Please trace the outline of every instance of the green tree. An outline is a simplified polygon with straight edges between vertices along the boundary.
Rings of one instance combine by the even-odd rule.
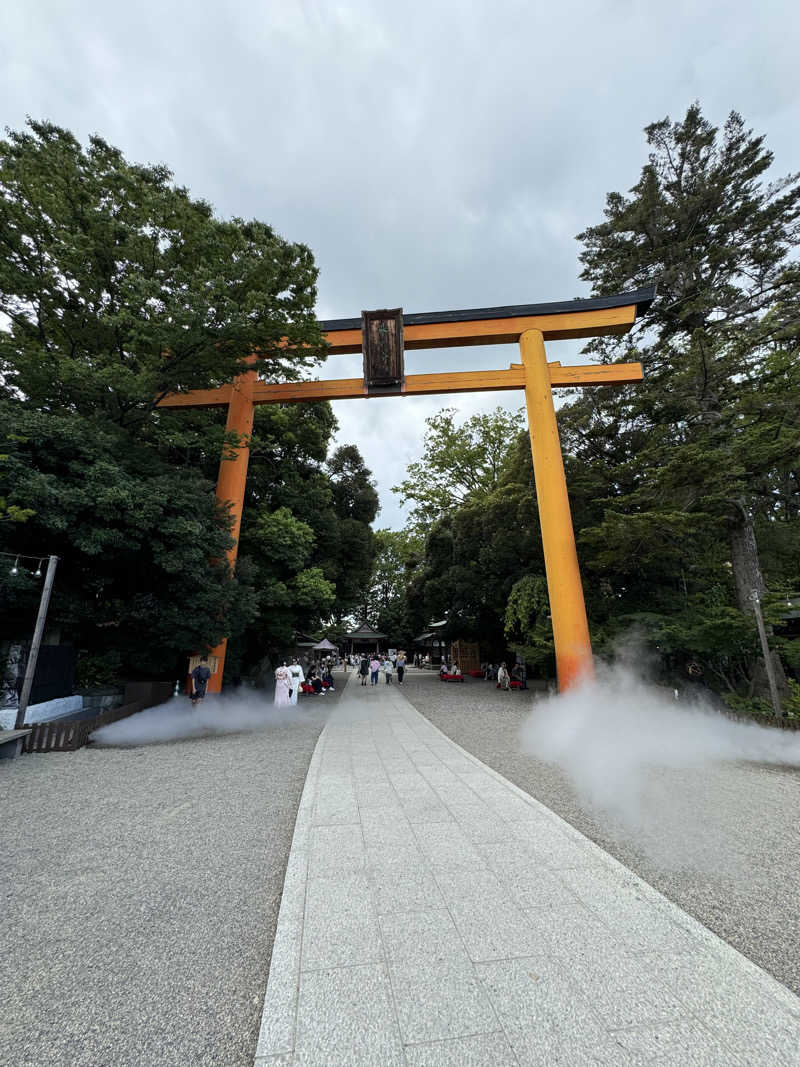
[[[427,429],[424,439],[422,460],[409,466],[407,476],[393,491],[400,495],[401,504],[413,503],[409,521],[422,533],[440,516],[456,509],[469,499],[484,496],[496,488],[520,424],[520,413],[513,415],[498,407],[493,413],[472,416],[459,425],[456,421],[456,409],[446,408],[426,420]]]
[[[504,620],[506,635],[513,651],[520,654],[525,663],[550,675],[555,673],[553,636],[546,579],[541,575],[525,575],[512,586],[506,606]]]
[[[530,484],[518,483],[509,469],[502,476],[502,485],[485,497],[472,500],[444,516],[432,527],[426,540],[424,562],[415,570],[407,590],[410,617],[421,627],[434,619],[449,619],[442,636],[448,640],[459,638],[479,642],[491,659],[502,658],[508,646],[506,631],[507,606],[513,589],[527,578],[543,580],[544,567],[535,494]],[[523,635],[515,632],[510,639],[523,644]],[[509,451],[517,452],[513,440]]]
[[[379,506],[371,475],[357,449],[346,445],[327,454],[337,424],[328,403],[263,407],[257,408],[240,545],[240,567],[248,566],[258,607],[257,617],[247,621],[229,644],[229,661],[243,671],[251,669],[267,655],[273,656],[292,643],[294,632],[312,633],[328,628],[360,603],[364,576],[370,570],[374,548],[370,525]]]
[[[10,132],[0,146],[0,418],[10,446],[0,449],[0,542],[4,551],[61,556],[51,616],[76,643],[99,655],[121,653],[123,669],[172,672],[187,651],[215,643],[225,632],[242,632],[259,613],[255,570],[245,559],[232,577],[223,559],[230,543],[228,515],[216,507],[213,488],[225,433],[223,412],[154,410],[165,392],[208,387],[231,380],[251,352],[260,375],[290,380],[325,353],[314,311],[317,271],[308,247],[286,241],[261,221],[218,220],[209,206],[173,184],[167,168],[133,165],[98,136],[84,149],[69,132],[44,122],[30,122],[27,131]],[[17,582],[0,575],[0,616],[10,637],[28,631],[37,589],[22,574]],[[332,588],[316,574],[313,556],[307,569],[289,573],[288,598],[330,604]],[[333,419],[328,416],[300,424],[324,461]],[[292,462],[282,464],[282,476],[293,482]]]
[[[50,620],[78,645],[100,655],[115,649],[128,669],[173,673],[177,655],[216,641],[224,634],[223,617],[232,625],[256,610],[252,595],[241,575],[230,576],[226,567],[208,560],[223,559],[230,542],[227,519],[216,506],[212,483],[200,471],[174,467],[152,443],[120,427],[66,412],[42,411],[25,404],[0,399],[0,417],[16,431],[17,447],[0,466],[0,495],[30,514],[24,523],[0,524],[3,551],[60,556]],[[17,639],[30,633],[40,586],[21,571],[17,577],[0,570],[0,626],[4,637]]]
[[[317,271],[309,248],[283,240],[264,222],[216,219],[210,206],[173,184],[167,168],[134,165],[99,137],[92,137],[85,151],[70,132],[47,123],[30,121],[28,132],[11,131],[0,145],[0,307],[10,326],[0,334],[0,369],[4,382],[30,400],[126,424],[140,420],[168,392],[230,381],[250,353],[256,353],[260,374],[292,379],[321,355],[323,345],[314,312]]]
[[[600,338],[587,346],[607,360],[631,355],[644,361],[645,381],[638,386],[583,395],[560,413],[563,443],[576,464],[593,470],[595,496],[582,537],[590,571],[603,574],[619,615],[646,601],[645,589],[667,614],[685,613],[687,645],[698,648],[689,608],[700,598],[713,613],[707,590],[726,587],[751,629],[750,591],[765,588],[755,533],[761,526],[798,518],[796,504],[789,499],[797,478],[800,432],[800,379],[797,362],[799,272],[791,253],[796,246],[800,183],[796,175],[768,182],[773,156],[734,112],[720,132],[692,105],[681,123],[664,120],[646,128],[651,155],[630,195],[608,194],[604,222],[581,233],[583,275],[597,293],[626,289],[659,278],[659,298],[638,328],[625,338]]]
[[[375,625],[380,632],[386,633],[391,641],[398,647],[408,646],[418,631],[409,612],[406,591],[417,567],[424,555],[424,542],[412,529],[398,530],[380,529],[375,531],[374,542],[375,555],[372,569],[364,586],[362,595],[363,609],[362,616]]]

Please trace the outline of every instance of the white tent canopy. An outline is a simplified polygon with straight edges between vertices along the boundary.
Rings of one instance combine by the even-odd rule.
[[[313,650],[326,651],[338,651],[338,646],[334,645],[326,638],[313,646]]]

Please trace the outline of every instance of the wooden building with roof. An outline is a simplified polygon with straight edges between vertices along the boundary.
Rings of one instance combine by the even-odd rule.
[[[380,652],[380,642],[386,640],[388,636],[371,627],[365,619],[359,628],[344,635],[350,644],[350,653],[353,654],[357,652]]]

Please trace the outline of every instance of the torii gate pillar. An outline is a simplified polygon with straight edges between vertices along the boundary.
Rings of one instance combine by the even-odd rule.
[[[233,573],[237,559],[249,457],[249,446],[254,420],[253,390],[257,377],[255,371],[249,371],[235,378],[231,391],[226,423],[226,433],[235,433],[239,440],[236,446],[225,446],[220,464],[216,492],[217,501],[222,506],[230,505],[233,524],[231,530],[233,544],[227,553],[227,561]],[[226,637],[219,644],[210,650],[209,657],[216,657],[217,669],[210,677],[207,689],[209,693],[221,692],[227,644]],[[187,686],[191,692],[191,683]]]
[[[559,691],[563,691],[593,676],[592,652],[561,449],[543,335],[540,330],[532,329],[521,333],[520,346],[525,373],[525,393],[535,481],[552,621]]]

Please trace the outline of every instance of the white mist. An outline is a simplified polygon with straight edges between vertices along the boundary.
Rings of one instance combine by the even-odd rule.
[[[271,691],[239,691],[233,694],[211,695],[193,709],[187,696],[174,697],[166,703],[143,711],[97,730],[91,736],[92,742],[100,745],[135,746],[215,735],[261,730],[272,726],[311,721],[314,712],[304,706],[274,706]],[[324,698],[315,696],[314,700],[324,704]]]
[[[536,758],[558,765],[565,773],[583,806],[600,819],[611,836],[635,844],[662,866],[711,870],[739,879],[742,873],[730,829],[740,811],[759,800],[746,794],[750,783],[757,790],[757,766],[733,776],[726,767],[732,761],[800,767],[800,734],[729,720],[695,697],[676,701],[671,692],[647,684],[627,667],[619,666],[601,671],[597,680],[536,704],[520,733],[524,750]],[[790,825],[797,812],[785,811]]]

